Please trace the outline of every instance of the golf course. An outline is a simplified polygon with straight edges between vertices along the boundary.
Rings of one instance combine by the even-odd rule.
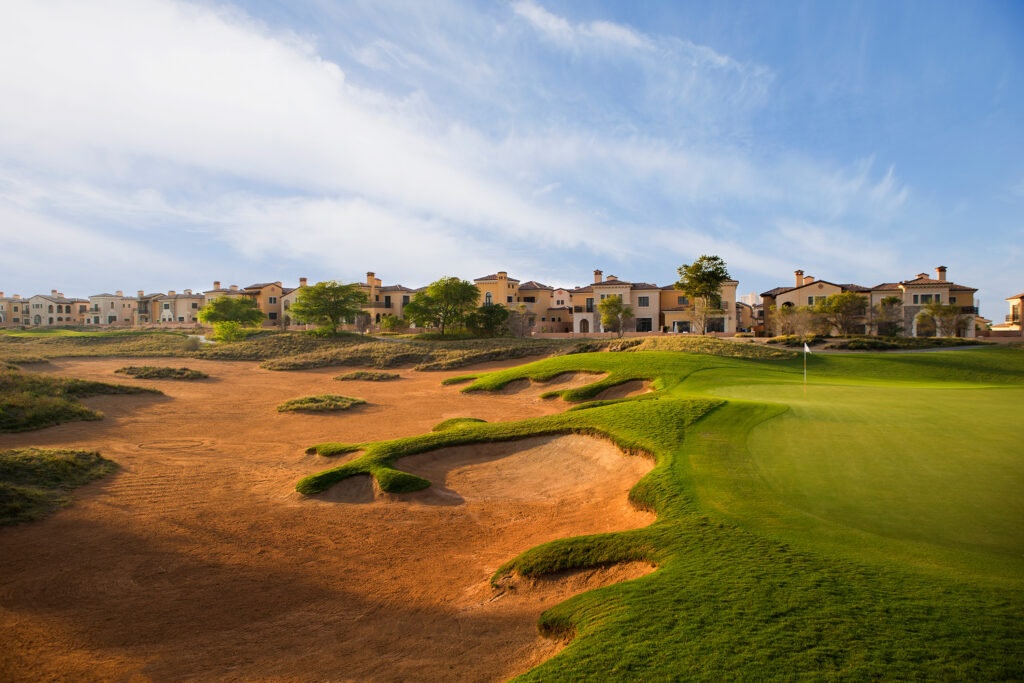
[[[897,354],[811,354],[805,381],[801,357],[767,358],[751,349],[750,357],[633,350],[560,356],[497,371],[458,376],[445,380],[469,394],[499,391],[517,381],[543,382],[593,372],[584,385],[550,392],[549,400],[573,401],[564,412],[509,422],[455,421],[439,431],[387,441],[311,444],[311,452],[330,457],[359,452],[358,457],[298,480],[297,491],[314,497],[349,477],[371,475],[382,491],[398,494],[426,489],[432,482],[402,469],[402,458],[447,447],[571,433],[603,437],[628,453],[652,457],[657,465],[630,490],[631,503],[658,515],[651,525],[639,529],[558,539],[526,550],[495,569],[493,587],[515,577],[537,577],[626,562],[646,562],[658,568],[652,574],[578,594],[541,614],[541,634],[569,641],[559,653],[521,676],[521,680],[635,680],[796,678],[1018,680],[1024,677],[1024,454],[1020,428],[1024,394],[1024,348],[1012,347]],[[651,391],[611,400],[601,393],[627,383],[644,383]]]

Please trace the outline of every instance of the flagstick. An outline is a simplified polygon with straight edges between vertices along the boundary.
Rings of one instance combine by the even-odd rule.
[[[807,390],[807,357],[806,344],[805,349],[803,360],[804,358],[804,393],[806,396]]]

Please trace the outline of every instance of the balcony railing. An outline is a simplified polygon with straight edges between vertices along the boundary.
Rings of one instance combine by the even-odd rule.
[[[978,308],[974,306],[961,306],[961,313],[966,314],[971,314],[978,315]]]
[[[1020,323],[1021,319],[1019,314],[1014,313],[1012,314],[1007,314],[1005,317],[1005,322],[1010,323]]]
[[[369,308],[391,308],[392,304],[388,302],[382,301],[369,302],[367,306]]]

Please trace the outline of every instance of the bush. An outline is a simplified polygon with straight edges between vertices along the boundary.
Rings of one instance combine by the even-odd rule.
[[[747,338],[754,337],[754,334],[750,332],[738,332],[734,334],[734,337],[741,338]]]
[[[325,394],[289,400],[277,408],[278,412],[299,411],[334,411],[347,410],[356,405],[366,404],[364,400],[345,396]]]
[[[355,371],[333,378],[340,381],[387,381],[400,378],[399,374],[395,373],[368,371]]]
[[[222,342],[230,342],[242,340],[246,337],[242,324],[235,321],[221,321],[213,323],[214,331],[210,338]]]
[[[805,343],[809,346],[820,344],[824,341],[825,337],[819,334],[812,334],[808,335],[785,335],[773,337],[767,340],[767,344],[778,344],[784,346],[802,348]]]
[[[210,376],[203,372],[185,367],[177,368],[157,366],[127,366],[115,370],[115,373],[125,374],[140,379],[168,379],[187,380],[204,379]]]
[[[972,345],[987,345],[993,343],[974,339],[931,337],[892,337],[888,338],[866,337],[858,337],[849,340],[828,345],[828,349],[869,351],[880,350],[919,349],[942,348]]]
[[[108,474],[117,468],[116,464],[102,457],[99,453],[85,451],[30,448],[0,451],[0,525],[36,520],[69,503],[62,492]]]

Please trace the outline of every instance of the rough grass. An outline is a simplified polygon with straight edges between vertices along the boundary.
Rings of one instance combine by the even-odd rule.
[[[70,421],[102,419],[102,414],[81,404],[78,399],[101,394],[121,394],[162,393],[153,389],[37,374],[26,374],[19,371],[0,370],[0,432],[18,432],[39,429]]]
[[[313,411],[318,412],[347,410],[354,406],[367,403],[362,399],[336,395],[325,394],[294,399],[285,402],[277,408],[278,412],[299,411]]]
[[[706,354],[717,356],[758,360],[778,360],[794,358],[794,353],[786,350],[768,348],[755,343],[730,341],[713,337],[692,336],[688,337],[651,337],[643,339],[638,345],[628,348],[629,351],[675,351]]]
[[[105,459],[97,452],[29,448],[0,451],[0,526],[39,519],[71,501],[64,495],[66,491],[108,474],[117,468],[117,464]]]
[[[950,337],[934,337],[930,338],[908,337],[881,338],[877,337],[858,337],[826,345],[826,349],[839,349],[864,351],[879,350],[919,349],[944,348],[962,346],[989,345],[994,344],[985,340]]]
[[[0,358],[15,358],[30,357],[46,359],[61,357],[104,357],[115,356],[130,357],[177,356],[188,355],[195,342],[184,333],[153,331],[137,331],[128,330],[112,332],[93,332],[87,333],[66,331],[62,334],[41,332],[5,334],[0,335]]]
[[[210,376],[206,373],[185,367],[176,368],[163,366],[127,366],[115,370],[115,373],[125,374],[140,379],[164,379],[187,380],[205,379]]]
[[[311,449],[324,455],[363,451],[355,460],[301,479],[296,490],[313,495],[354,474],[374,475],[383,491],[400,492],[426,488],[430,482],[400,470],[402,457],[456,445],[518,439],[541,434],[580,433],[604,436],[628,452],[651,454],[657,466],[629,491],[630,501],[657,513],[657,521],[644,529],[555,540],[527,551],[496,569],[495,584],[511,573],[533,576],[624,561],[650,561],[659,570],[641,578],[577,595],[542,614],[541,633],[573,639],[561,653],[520,677],[527,681],[584,680],[762,679],[1021,680],[1024,676],[1024,533],[1021,528],[1024,469],[1015,417],[1024,401],[1024,354],[1012,348],[900,355],[818,355],[808,358],[810,383],[805,395],[801,359],[766,360],[658,351],[561,356],[474,377],[465,390],[496,390],[517,379],[545,380],[566,372],[587,371],[604,375],[589,386],[562,393],[563,398],[583,401],[614,382],[651,379],[655,393],[555,415],[509,423],[468,423],[453,429],[383,442],[320,444]]]
[[[341,375],[337,376],[333,379],[340,381],[372,381],[376,382],[393,380],[401,377],[398,373],[394,373],[374,371],[354,371]]]
[[[824,341],[825,337],[819,334],[810,334],[806,335],[782,335],[773,337],[766,340],[766,344],[775,344],[789,347],[802,348],[805,343],[809,346],[819,345]]]
[[[469,417],[458,417],[445,420],[435,425],[432,429],[433,432],[440,432],[459,427],[471,425],[475,423],[484,423],[487,421],[482,419]]]

